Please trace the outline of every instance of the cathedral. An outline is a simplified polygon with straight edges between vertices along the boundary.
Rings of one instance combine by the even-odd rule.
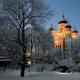
[[[63,13],[62,20],[61,19],[58,23],[58,29],[59,30],[55,31],[53,26],[52,24],[50,30],[53,40],[54,44],[54,48],[56,48],[60,49],[61,53],[61,56],[64,58],[69,57],[71,53],[71,40],[74,40],[78,38],[78,32],[74,26],[73,28],[65,18]]]

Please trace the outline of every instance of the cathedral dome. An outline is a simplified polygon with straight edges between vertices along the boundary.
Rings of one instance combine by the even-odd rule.
[[[71,25],[67,25],[66,28],[71,28]]]
[[[59,24],[64,23],[68,23],[67,20],[62,20],[57,23]]]
[[[78,33],[78,32],[75,28],[74,26],[74,30],[73,28],[72,33]]]
[[[73,30],[72,33],[78,33],[78,31],[77,30]]]
[[[65,18],[63,13],[62,18],[63,19],[59,21],[58,24],[65,23],[67,24],[68,22]]]

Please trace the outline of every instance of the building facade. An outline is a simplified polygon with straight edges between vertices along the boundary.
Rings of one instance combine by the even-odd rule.
[[[58,23],[58,29],[59,30],[55,31],[53,25],[51,25],[50,31],[53,38],[54,46],[54,48],[59,48],[61,52],[61,56],[64,58],[68,57],[67,58],[69,57],[71,53],[71,49],[72,45],[71,44],[72,40],[79,38],[78,37],[78,31],[74,28],[76,27],[73,28],[65,18],[63,13],[62,20],[61,19]]]

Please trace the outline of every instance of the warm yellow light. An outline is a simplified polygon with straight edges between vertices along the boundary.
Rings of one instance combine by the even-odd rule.
[[[65,33],[66,31],[66,35],[70,35],[70,31],[66,30]]]
[[[62,23],[58,25],[58,31],[62,32],[63,31],[65,30],[65,26],[67,26],[67,24],[66,23]]]
[[[31,56],[31,53],[28,53],[27,56]]]
[[[73,39],[77,39],[79,37],[77,35],[73,35],[72,37]]]
[[[30,61],[28,61],[27,64],[30,65],[33,63]]]
[[[77,33],[72,33],[71,35],[73,39],[77,39],[78,37]]]
[[[53,31],[51,31],[52,38],[53,37],[57,34],[56,33],[53,29]]]
[[[56,46],[57,45],[60,45],[60,41],[55,41]]]
[[[58,24],[58,31],[56,33],[53,28],[51,31],[51,34],[53,38],[54,45],[57,49],[57,45],[59,48],[59,45],[62,49],[64,47],[63,44],[63,39],[64,39],[69,35],[72,37],[70,38],[77,39],[78,37],[78,33],[74,31],[71,31],[71,29],[65,27],[69,24],[65,23],[62,23]],[[67,42],[71,41],[71,39],[68,39]]]

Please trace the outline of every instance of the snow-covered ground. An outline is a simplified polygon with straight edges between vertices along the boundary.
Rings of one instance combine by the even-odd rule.
[[[25,76],[24,77],[20,77],[20,69],[15,70],[9,69],[6,70],[6,72],[2,72],[4,71],[0,69],[0,80],[80,80],[80,73],[72,72],[74,73],[70,73],[66,74],[68,73],[65,74],[53,71],[50,71],[56,66],[58,65],[52,64],[36,64],[32,66],[31,65],[30,71],[32,72],[29,72],[29,67],[28,69],[26,68],[25,72]],[[44,70],[44,72],[38,72],[36,71],[40,71],[41,67],[42,67],[46,68]]]
[[[25,75],[24,77],[20,77],[20,70],[9,70],[11,71],[7,70],[6,72],[2,72],[1,70],[0,75],[0,80],[80,80],[80,73],[75,73],[77,72],[66,74],[60,74],[62,73],[52,71],[52,72],[47,71],[43,72],[27,72],[26,70]]]

